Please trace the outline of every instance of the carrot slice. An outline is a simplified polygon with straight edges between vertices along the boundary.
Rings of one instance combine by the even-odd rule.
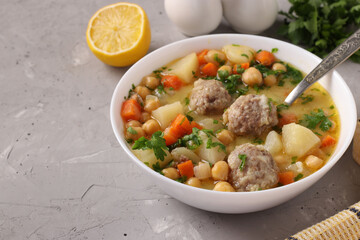
[[[331,146],[335,144],[336,143],[336,139],[333,137],[329,135],[327,135],[322,139],[320,148]]]
[[[255,59],[257,61],[266,66],[269,66],[273,64],[275,60],[275,57],[271,52],[263,50],[256,54]]]
[[[166,87],[170,88],[171,87],[175,90],[177,90],[181,88],[182,84],[182,82],[180,78],[175,75],[163,75],[161,81],[165,88]]]
[[[199,54],[198,52],[197,56],[198,59],[199,65],[203,65],[207,63],[206,59],[205,61],[205,56],[208,52],[209,50],[207,49],[202,50]]]
[[[188,179],[194,176],[193,164],[191,160],[188,160],[188,161],[178,164],[177,166],[181,176],[186,176],[187,178]]]
[[[213,63],[210,62],[203,66],[203,68],[201,70],[204,75],[209,76],[216,76],[217,74],[218,67]]]
[[[169,127],[164,130],[164,134],[163,138],[165,139],[165,142],[167,146],[171,145],[177,142],[178,138],[179,138],[173,131],[170,127]]]
[[[294,123],[298,122],[297,121],[297,117],[296,114],[292,113],[287,113],[282,115],[281,114],[281,118],[279,118],[278,126],[281,127],[287,124]]]
[[[286,185],[294,182],[294,173],[292,171],[288,171],[286,172],[278,173],[279,180],[279,184],[280,183],[284,185]]]
[[[173,121],[170,126],[170,128],[172,128],[174,133],[176,133],[178,137],[181,137],[188,133],[190,131],[191,133],[192,128],[190,123],[186,116],[182,114],[178,114],[176,118]]]
[[[135,120],[140,120],[141,116],[141,107],[139,103],[134,99],[129,99],[125,101],[124,101],[122,105],[121,112],[121,117],[122,117],[124,121]]]
[[[249,68],[250,67],[250,63],[246,62],[248,63],[236,64],[233,66],[233,73],[241,73],[240,69],[244,69],[245,70]]]

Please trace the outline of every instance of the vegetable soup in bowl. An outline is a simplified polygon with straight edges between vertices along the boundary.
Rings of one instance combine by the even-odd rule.
[[[313,85],[289,107],[282,102],[291,91],[302,79],[305,73],[309,72],[322,60],[303,49],[288,43],[265,37],[236,34],[222,34],[191,38],[167,45],[149,54],[132,66],[119,82],[114,92],[111,104],[111,121],[114,132],[120,144],[131,159],[153,179],[166,193],[187,204],[205,210],[224,213],[243,213],[263,210],[280,204],[301,193],[322,177],[340,158],[350,144],[356,124],[356,109],[353,97],[345,82],[335,70]]]

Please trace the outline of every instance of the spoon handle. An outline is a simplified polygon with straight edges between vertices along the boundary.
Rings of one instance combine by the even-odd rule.
[[[322,77],[328,72],[344,61],[348,58],[360,48],[360,29],[359,29],[331,52],[328,56],[324,58],[322,62],[318,65],[307,75],[305,77],[292,91],[285,100],[286,105],[291,105],[307,88]]]

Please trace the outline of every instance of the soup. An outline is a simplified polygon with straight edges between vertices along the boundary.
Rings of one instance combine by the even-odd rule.
[[[340,124],[336,108],[331,97],[319,83],[313,85],[290,106],[283,104],[285,98],[290,92],[303,78],[303,74],[293,66],[276,58],[276,51],[255,50],[247,46],[232,44],[219,49],[206,49],[175,60],[145,76],[139,85],[131,88],[122,105],[121,113],[124,123],[124,134],[134,154],[149,167],[169,178],[193,186],[218,191],[258,191],[293,183],[311,174],[321,168],[329,158],[334,150],[339,136]]]

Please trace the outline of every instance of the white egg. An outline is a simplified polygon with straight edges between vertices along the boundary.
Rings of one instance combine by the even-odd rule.
[[[186,35],[191,36],[195,36],[209,33],[217,28],[221,21],[222,17],[222,7],[221,0],[164,0],[165,10],[169,18],[177,27],[180,31]]]
[[[224,16],[234,30],[241,33],[249,33],[254,34],[259,33],[265,30],[271,26],[275,21],[278,14],[278,7],[277,0],[222,0],[223,4],[224,12]]]

